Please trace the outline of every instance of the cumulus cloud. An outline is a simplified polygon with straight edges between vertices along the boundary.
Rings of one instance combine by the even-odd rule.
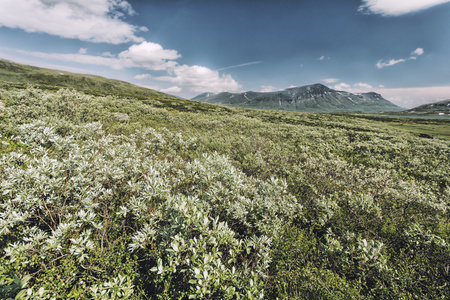
[[[123,0],[0,0],[0,26],[12,28],[18,28],[30,32],[38,32],[68,38],[92,42],[104,42],[114,44],[119,44],[129,42],[141,42],[143,39],[135,35],[137,31],[148,30],[144,27],[138,27],[127,23],[120,18],[126,15],[130,15],[134,13],[129,3]]]
[[[230,75],[224,74],[221,76],[218,71],[212,70],[206,67],[195,65],[191,66],[185,65],[175,65],[170,72],[170,76],[165,76],[155,77],[155,79],[168,82],[174,83],[178,85],[187,87],[192,92],[199,93],[208,91],[210,92],[217,93],[225,91],[229,91],[231,92],[239,90],[242,86],[235,81]]]
[[[358,11],[369,14],[379,14],[385,16],[397,16],[414,12],[422,10],[441,4],[445,3],[450,2],[450,0],[390,0],[362,0],[362,4],[359,6]]]
[[[340,80],[337,78],[328,78],[321,80],[325,83],[329,84],[338,82]]]
[[[376,65],[378,69],[395,65],[399,63],[405,62],[409,60],[416,60],[418,56],[422,55],[424,53],[424,49],[422,48],[418,48],[412,52],[410,57],[408,58],[392,59],[387,61],[379,60]]]
[[[352,87],[348,84],[344,83],[340,83],[340,84],[334,86],[333,89],[337,90],[346,91],[347,91]]]
[[[171,70],[178,65],[174,60],[182,56],[175,50],[166,50],[161,45],[144,41],[140,44],[130,46],[128,50],[123,51],[116,56],[108,52],[101,55],[102,56],[87,55],[87,49],[82,48],[75,54],[33,52],[20,50],[17,51],[20,53],[42,58],[73,62],[95,65],[107,66],[117,70],[120,69],[134,67],[143,68],[156,71],[166,71]]]
[[[141,80],[146,79],[152,76],[149,74],[139,74],[135,76],[134,75],[134,79]]]
[[[167,70],[174,67],[177,63],[173,61],[182,56],[175,50],[168,50],[164,49],[161,45],[145,41],[138,45],[132,45],[129,49],[124,51],[119,54],[119,59],[137,67],[143,67],[150,70]]]
[[[418,48],[412,52],[411,55],[414,56],[419,56],[423,54],[424,52],[423,48]]]

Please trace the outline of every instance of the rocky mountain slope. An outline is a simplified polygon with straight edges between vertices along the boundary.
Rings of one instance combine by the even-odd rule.
[[[264,93],[260,92],[229,93],[225,92],[217,94],[206,93],[196,96],[193,100],[214,104],[229,106],[252,108],[281,110],[312,112],[362,112],[366,113],[383,112],[402,111],[403,109],[385,99],[379,94],[373,92],[367,93],[355,94],[343,91],[337,91],[320,84],[314,84],[305,86],[286,89],[281,91]]]

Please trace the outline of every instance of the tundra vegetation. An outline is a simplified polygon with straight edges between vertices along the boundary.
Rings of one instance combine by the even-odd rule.
[[[392,126],[380,119],[369,119],[348,115],[314,114],[229,108],[161,96],[90,95],[76,90],[16,86],[4,84],[0,90],[0,157],[0,298],[11,299],[354,299],[450,299],[450,141],[442,137],[426,138]],[[450,129],[449,122],[434,120],[443,128]]]

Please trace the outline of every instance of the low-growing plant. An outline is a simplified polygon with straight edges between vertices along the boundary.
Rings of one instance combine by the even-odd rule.
[[[421,139],[375,121],[349,116],[307,114],[223,108],[194,102],[114,96],[93,96],[71,90],[9,89],[0,89],[0,100],[5,106],[0,117],[0,286],[2,297],[30,299],[92,298],[97,299],[262,299],[392,299],[444,299],[450,297],[449,268],[450,143],[439,139]],[[117,114],[128,115],[128,120],[117,118]]]

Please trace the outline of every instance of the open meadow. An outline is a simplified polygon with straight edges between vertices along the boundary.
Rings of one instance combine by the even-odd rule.
[[[353,116],[228,108],[162,96],[89,95],[75,90],[17,86],[4,84],[0,92],[0,168],[0,298],[23,299],[388,299],[450,299],[450,121],[433,120],[432,126],[419,119],[397,120]]]

